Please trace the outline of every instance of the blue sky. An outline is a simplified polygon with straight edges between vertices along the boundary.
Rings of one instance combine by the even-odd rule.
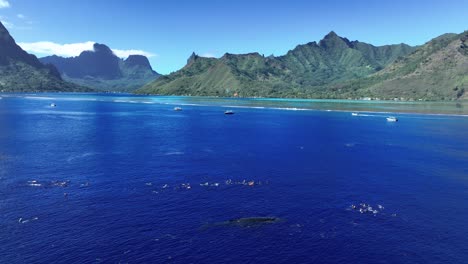
[[[279,2],[262,0],[238,1],[184,1],[116,0],[112,1],[100,0],[0,0],[0,19],[10,31],[16,41],[27,47],[31,53],[41,56],[53,52],[71,56],[88,47],[93,42],[104,43],[114,49],[120,57],[132,52],[150,55],[151,64],[156,71],[166,74],[179,69],[185,65],[187,59],[193,51],[204,56],[222,56],[225,52],[236,53],[258,52],[267,55],[282,55],[299,44],[319,40],[332,29],[339,35],[352,40],[358,40],[377,45],[391,44],[404,42],[413,45],[422,44],[432,38],[447,32],[459,33],[468,29],[468,0],[424,1],[383,1],[373,0],[337,1],[306,1],[292,0]],[[43,42],[40,46],[35,42]],[[62,44],[74,44],[66,46]]]

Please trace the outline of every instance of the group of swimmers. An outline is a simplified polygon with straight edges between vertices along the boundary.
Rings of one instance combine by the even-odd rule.
[[[66,180],[64,181],[60,180],[46,181],[42,181],[40,182],[36,180],[29,180],[28,182],[27,180],[27,185],[33,187],[42,187],[46,188],[51,187],[60,187],[62,188],[69,187],[70,183],[70,180]],[[84,182],[86,183],[82,183],[78,186],[83,187],[87,187],[90,185],[89,182]]]
[[[358,205],[351,204],[350,209],[357,211],[358,211],[362,214],[367,213],[375,215],[385,209],[382,205],[378,204],[377,206],[373,207],[369,204],[365,203],[361,203]]]
[[[251,187],[259,185],[268,184],[268,181],[263,182],[261,181],[247,180],[237,181],[230,179],[229,179],[224,182],[224,186],[225,185],[238,185]],[[214,188],[222,186],[223,184],[218,182],[203,182],[198,184],[201,187],[210,188]],[[182,189],[189,190],[193,188],[191,184],[189,183],[182,183],[173,187],[173,189]],[[163,184],[160,189],[167,189],[172,187],[168,184]],[[150,186],[154,185],[150,182],[148,182],[144,184],[148,186]],[[157,194],[157,191],[153,191],[156,192]]]

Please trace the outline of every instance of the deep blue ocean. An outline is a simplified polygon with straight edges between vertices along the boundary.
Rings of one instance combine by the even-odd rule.
[[[388,105],[376,103],[366,106],[324,101],[325,106],[310,110],[305,106],[322,104],[318,102],[268,100],[259,102],[246,99],[211,99],[180,97],[144,97],[125,95],[36,94],[3,94],[0,103],[0,263],[468,263],[468,116],[397,113],[398,123],[386,122],[387,113],[375,113],[388,110]],[[260,224],[238,224],[229,220],[249,217],[277,217],[277,222]],[[352,116],[350,109],[360,109],[360,116]],[[452,112],[467,111],[458,104]],[[235,115],[224,115],[226,109],[234,109]],[[173,111],[174,106],[181,106],[183,111]],[[393,104],[390,109],[402,109]]]

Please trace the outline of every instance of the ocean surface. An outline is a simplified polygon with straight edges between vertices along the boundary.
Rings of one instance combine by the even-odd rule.
[[[0,94],[0,263],[468,263],[468,107],[467,103],[387,102],[360,102],[320,100],[231,99],[191,97],[150,97],[123,95],[84,94]],[[274,217],[275,221],[257,222],[249,217]],[[390,114],[400,120],[394,123],[385,121]],[[233,109],[235,115],[223,115],[226,109]],[[183,111],[173,111],[174,106],[181,106]]]

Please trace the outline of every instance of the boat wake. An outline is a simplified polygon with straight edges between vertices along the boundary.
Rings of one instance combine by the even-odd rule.
[[[88,153],[84,153],[79,155],[72,156],[67,159],[67,162],[70,163],[74,162],[75,160],[79,160],[84,158],[96,155],[100,154],[99,153],[91,152],[86,152]]]

